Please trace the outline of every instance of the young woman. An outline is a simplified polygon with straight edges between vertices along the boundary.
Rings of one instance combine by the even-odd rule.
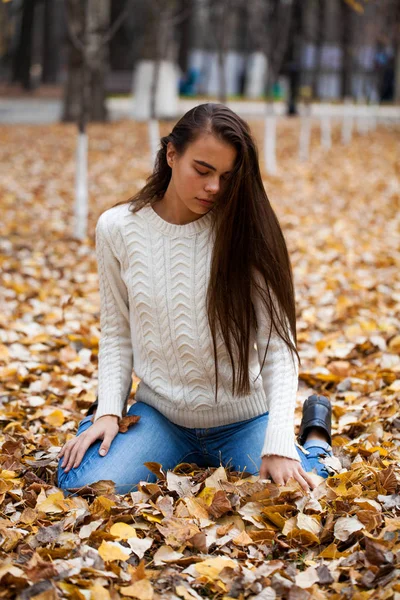
[[[291,266],[282,230],[266,195],[259,168],[257,150],[247,123],[223,104],[201,104],[184,115],[161,143],[154,170],[143,189],[129,200],[115,205],[100,216],[95,230],[101,304],[100,318],[101,334],[98,359],[99,375],[97,409],[94,417],[89,413],[80,423],[76,437],[66,443],[59,454],[58,484],[62,489],[77,488],[104,478],[114,480],[118,494],[132,491],[139,481],[156,481],[144,464],[148,461],[161,463],[165,471],[184,461],[203,466],[223,466],[256,474],[282,485],[292,476],[306,491],[315,486],[308,473],[314,469],[325,478],[329,474],[317,455],[331,455],[330,402],[324,396],[307,398],[307,414],[303,411],[300,440],[304,448],[295,445],[294,422],[299,357],[296,347],[295,301]],[[131,389],[133,368],[140,381],[129,415],[140,415],[140,420],[125,433],[119,433],[119,420],[126,412],[126,405]]]

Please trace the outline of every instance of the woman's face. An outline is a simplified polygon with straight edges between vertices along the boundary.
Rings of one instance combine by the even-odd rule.
[[[211,133],[204,133],[189,145],[183,155],[179,157],[170,141],[167,147],[167,161],[172,170],[170,185],[172,191],[176,196],[178,201],[182,202],[188,210],[199,215],[204,214],[213,208],[214,203],[223,192],[228,178],[234,167],[237,151],[233,146],[219,139]]]

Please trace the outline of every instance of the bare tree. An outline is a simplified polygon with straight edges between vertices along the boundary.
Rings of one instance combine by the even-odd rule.
[[[66,10],[69,47],[69,59],[67,81],[65,87],[63,121],[75,121],[82,117],[83,98],[87,98],[86,107],[87,111],[86,120],[103,121],[107,119],[105,80],[108,70],[109,58],[108,45],[111,39],[119,29],[127,15],[131,4],[130,0],[126,0],[125,8],[110,27],[110,18],[111,0],[66,0]]]
[[[267,22],[267,2],[264,0],[251,0],[246,4],[247,16],[247,30],[249,53],[246,68],[246,80],[245,95],[250,98],[256,98],[262,96],[265,90],[265,84],[267,72],[267,58],[265,45],[265,41]]]
[[[107,117],[107,111],[105,101],[105,79],[108,63],[108,48],[103,39],[109,26],[110,12],[110,0],[66,0],[69,47],[69,60],[67,78],[65,89],[63,121],[75,121],[84,117],[90,120],[104,121]]]
[[[352,95],[351,83],[353,55],[352,52],[352,18],[353,20],[352,9],[347,1],[342,1],[341,5],[342,41],[342,64],[341,77],[342,81],[341,86],[341,91],[343,99],[348,98]]]
[[[78,139],[76,155],[76,179],[74,235],[78,239],[84,239],[87,231],[88,201],[87,170],[87,155],[88,143],[86,125],[89,120],[106,120],[107,116],[105,101],[105,79],[109,41],[119,28],[127,14],[128,8],[128,1],[124,10],[109,28],[110,0],[67,0],[67,6],[68,10],[67,19],[71,46],[70,67],[66,89],[66,101],[64,107],[64,120],[76,121],[78,126]]]
[[[20,31],[18,39],[18,43],[16,51],[13,57],[13,67],[12,80],[21,84],[27,90],[31,90],[33,86],[31,77],[32,51],[35,18],[36,0],[23,0],[20,11],[22,12],[21,18]]]
[[[210,24],[216,41],[218,60],[219,88],[219,98],[220,102],[225,103],[227,98],[226,73],[225,63],[227,44],[227,38],[229,27],[231,24],[232,7],[231,5],[233,0],[212,0],[210,4]]]
[[[294,0],[267,0],[266,31],[264,46],[264,51],[267,58],[267,69],[265,86],[267,94],[266,112],[265,119],[264,152],[265,167],[268,173],[274,174],[277,172],[276,155],[276,118],[272,96],[273,87],[277,79],[282,66],[288,43],[292,17]]]
[[[265,51],[268,62],[267,79],[266,83],[267,93],[271,93],[272,88],[278,77],[287,48],[289,37],[290,28],[293,11],[294,0],[269,0],[267,6],[267,24],[265,40]]]
[[[209,0],[208,8],[209,12],[209,19],[210,29],[212,33],[217,51],[218,69],[218,76],[219,84],[218,86],[219,94],[218,94],[220,102],[225,104],[227,100],[227,80],[226,57],[228,48],[232,40],[236,24],[235,18],[237,14],[237,10],[243,6],[243,0]]]

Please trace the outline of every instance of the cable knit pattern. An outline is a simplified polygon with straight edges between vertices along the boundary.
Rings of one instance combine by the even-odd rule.
[[[270,411],[269,422],[261,455],[275,454],[300,461],[295,445],[294,412],[298,382],[298,367],[286,345],[277,334],[272,335],[263,371],[258,376],[265,351],[269,332],[269,318],[258,298],[254,299],[259,329],[253,332],[250,348],[250,371],[251,393],[244,398],[232,394],[232,367],[221,335],[217,337],[219,375],[217,404],[214,398],[216,384],[212,340],[206,309],[206,295],[210,273],[213,241],[211,233],[211,212],[186,225],[171,224],[164,220],[148,205],[133,215],[129,210],[129,204],[124,204],[110,209],[101,215],[96,226],[96,252],[98,264],[100,295],[100,323],[98,408],[94,420],[107,413],[122,416],[133,370],[141,380],[136,393],[136,399],[153,406],[173,422],[186,427],[210,428],[249,419]]]

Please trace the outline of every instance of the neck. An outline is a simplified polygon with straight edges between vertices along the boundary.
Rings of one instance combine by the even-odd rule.
[[[174,190],[172,190],[171,181],[162,199],[153,204],[153,208],[162,219],[172,224],[184,225],[197,220],[203,216],[192,212],[180,199]]]

